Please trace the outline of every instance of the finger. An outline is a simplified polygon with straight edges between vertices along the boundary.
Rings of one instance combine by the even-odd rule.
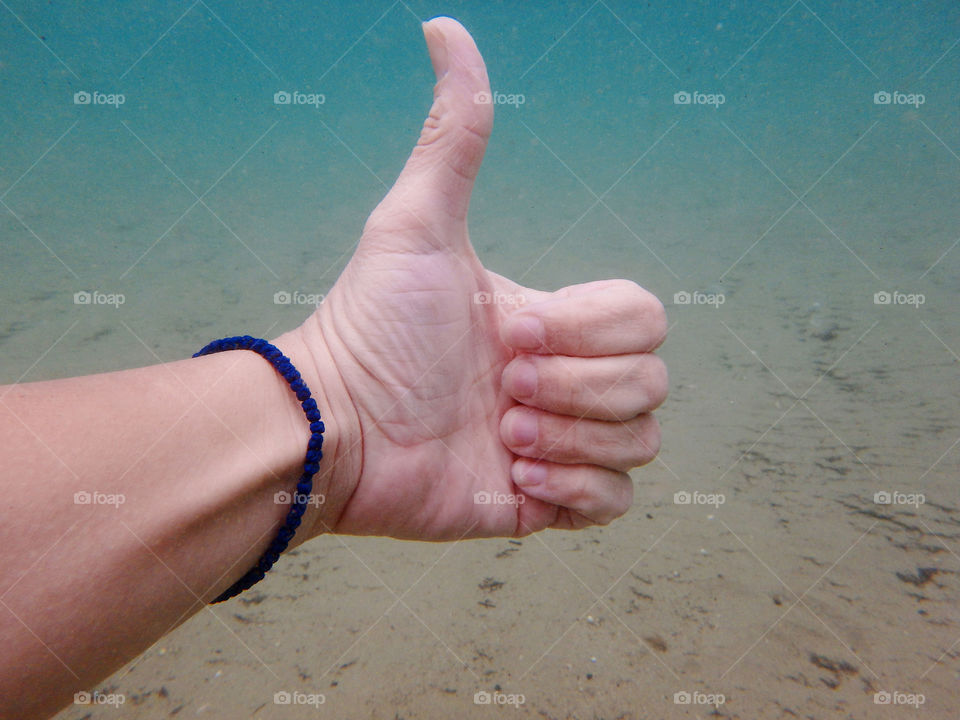
[[[517,400],[526,405],[556,414],[605,420],[628,420],[641,413],[650,412],[661,404],[667,395],[668,379],[666,367],[663,361],[655,355],[647,353],[590,358],[525,353],[513,359],[502,372],[502,388]]]
[[[591,464],[622,471],[648,463],[655,457],[660,445],[660,432],[656,419],[650,414],[643,414],[624,422],[611,422],[558,415],[519,405],[507,410],[500,424],[501,439],[510,450],[519,456],[566,464]]]
[[[591,465],[565,465],[519,459],[512,464],[511,473],[513,480],[526,496],[566,509],[568,513],[558,513],[550,526],[574,528],[594,524],[603,525],[624,514],[632,504],[634,491],[632,479],[625,473]]]
[[[493,105],[482,100],[490,97],[490,86],[484,62],[472,38],[463,26],[451,18],[437,17],[424,24],[423,29],[437,80],[434,90],[434,101],[417,143],[392,189],[371,215],[365,227],[362,244],[388,244],[393,251],[421,252],[452,247],[460,251],[469,245],[465,221],[473,184],[481,163],[493,123]]]
[[[666,316],[663,306],[655,296],[631,281],[623,280],[610,280],[566,288],[553,294],[549,299],[523,306],[505,320],[501,328],[501,340],[515,350],[549,354],[589,357],[654,351],[663,341],[667,330]]]

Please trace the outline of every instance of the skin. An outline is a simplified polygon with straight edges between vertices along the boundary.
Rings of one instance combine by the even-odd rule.
[[[524,535],[547,528],[577,528],[609,522],[627,511],[634,496],[628,469],[650,461],[659,449],[659,430],[651,411],[665,399],[668,378],[662,361],[652,354],[667,332],[663,307],[655,297],[626,279],[592,282],[549,293],[526,288],[483,268],[470,244],[466,220],[469,197],[492,126],[493,105],[474,103],[477,92],[490,92],[485,66],[469,33],[450,18],[437,18],[423,26],[437,80],[431,112],[397,183],[369,217],[356,252],[321,307],[298,328],[274,340],[302,373],[325,419],[324,457],[314,487],[326,500],[310,507],[292,546],[328,532],[427,540]],[[310,432],[299,405],[285,384],[264,360],[249,352],[238,351],[121,372],[0,388],[0,481],[4,490],[0,553],[0,717],[32,718],[49,715],[132,659],[241,577],[267,547],[288,509],[274,494],[294,489]],[[123,496],[122,504],[77,504],[75,492]],[[477,504],[477,491],[523,497],[523,503]],[[523,299],[520,304],[476,302],[476,292]]]

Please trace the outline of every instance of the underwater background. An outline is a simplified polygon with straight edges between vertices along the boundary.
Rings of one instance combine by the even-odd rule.
[[[637,500],[628,515],[603,528],[443,545],[328,536],[286,554],[263,583],[231,602],[201,612],[98,688],[125,697],[123,706],[72,705],[57,718],[489,717],[498,710],[519,718],[865,718],[892,711],[955,718],[960,677],[960,55],[960,6],[952,2],[430,2],[228,2],[44,3],[2,0],[0,32],[0,382],[16,383],[140,366],[187,357],[214,338],[238,334],[272,338],[302,322],[350,257],[366,217],[397,177],[428,111],[434,79],[419,23],[441,13],[455,17],[472,33],[488,67],[495,105],[495,128],[470,206],[471,240],[486,267],[529,286],[548,290],[605,277],[627,277],[656,293],[666,305],[671,329],[661,353],[670,369],[671,395],[660,411],[663,451],[651,465],[633,471]]]

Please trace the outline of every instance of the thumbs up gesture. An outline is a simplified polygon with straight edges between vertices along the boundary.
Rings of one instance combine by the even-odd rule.
[[[608,280],[567,287],[552,293],[526,288],[484,268],[471,245],[466,221],[470,195],[493,125],[493,108],[485,65],[470,34],[454,19],[439,17],[423,25],[436,79],[433,104],[417,143],[394,186],[369,217],[355,253],[318,310],[299,328],[281,339],[318,396],[327,426],[335,428],[335,442],[326,450],[319,478],[327,503],[306,527],[311,535],[332,532],[427,540],[453,540],[465,537],[522,536],[548,527],[574,529],[608,522],[626,512],[634,496],[628,469],[649,462],[659,450],[659,427],[650,412],[667,396],[665,364],[651,352],[663,341],[667,326],[661,302],[630,280]]]

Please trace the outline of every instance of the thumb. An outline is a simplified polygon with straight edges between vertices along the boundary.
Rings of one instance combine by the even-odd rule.
[[[448,17],[437,17],[424,24],[423,29],[437,81],[434,87],[434,100],[417,143],[392,189],[371,215],[364,230],[364,235],[378,235],[395,250],[414,250],[427,244],[437,249],[468,241],[465,222],[471,193],[492,128],[493,109],[486,67],[473,39],[460,23]]]

